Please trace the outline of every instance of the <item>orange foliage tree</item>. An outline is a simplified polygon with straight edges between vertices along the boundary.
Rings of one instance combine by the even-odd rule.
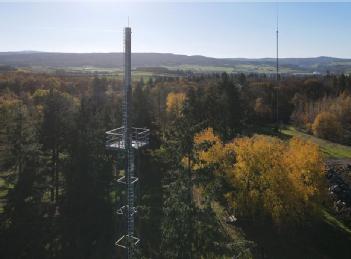
[[[193,170],[198,174],[205,168],[213,170],[214,174],[223,175],[231,188],[223,189],[223,194],[226,198],[229,206],[239,215],[253,217],[269,218],[278,225],[289,222],[300,222],[311,213],[316,213],[323,198],[325,187],[323,172],[324,168],[324,163],[317,145],[300,139],[294,138],[287,142],[269,136],[257,135],[250,138],[246,137],[234,139],[231,143],[224,143],[214,134],[212,129],[207,129],[194,137],[194,157]]]

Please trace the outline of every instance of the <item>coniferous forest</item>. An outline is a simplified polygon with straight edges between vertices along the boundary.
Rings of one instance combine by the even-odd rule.
[[[347,75],[332,75],[281,76],[279,82],[265,74],[194,73],[178,76],[149,76],[134,78],[133,85],[132,123],[137,127],[146,127],[151,130],[150,145],[137,153],[138,196],[137,233],[141,240],[136,252],[137,258],[351,258],[351,77]],[[84,259],[123,258],[125,252],[113,244],[124,230],[124,220],[115,212],[125,197],[122,189],[115,180],[119,170],[116,155],[105,149],[106,131],[121,126],[122,77],[52,74],[15,71],[5,71],[0,74],[0,242],[1,258],[57,259],[61,258]]]

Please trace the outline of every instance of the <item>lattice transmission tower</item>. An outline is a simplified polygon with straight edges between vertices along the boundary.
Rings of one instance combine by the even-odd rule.
[[[122,126],[120,127],[106,132],[107,137],[106,148],[114,152],[122,154],[117,162],[116,167],[118,170],[120,162],[124,167],[124,173],[122,176],[118,176],[115,180],[126,188],[126,204],[116,210],[116,213],[126,218],[127,231],[115,242],[116,246],[127,249],[127,254],[129,259],[134,258],[134,250],[140,241],[140,240],[135,234],[135,215],[137,212],[135,205],[135,187],[138,181],[138,178],[135,171],[135,163],[134,154],[140,149],[148,145],[150,130],[145,128],[136,128],[131,126],[132,103],[131,70],[131,28],[127,26],[124,30],[124,80],[123,84],[122,119]]]

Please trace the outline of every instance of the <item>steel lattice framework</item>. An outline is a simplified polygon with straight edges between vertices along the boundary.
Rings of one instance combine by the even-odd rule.
[[[123,93],[122,110],[123,116],[122,127],[110,130],[106,132],[107,137],[106,148],[114,152],[121,152],[123,155],[123,160],[118,162],[124,163],[124,176],[118,178],[117,181],[126,187],[127,199],[127,203],[115,211],[117,214],[125,216],[127,220],[127,232],[118,239],[115,243],[116,246],[127,249],[128,259],[133,258],[134,254],[134,249],[140,240],[135,235],[135,215],[137,212],[135,205],[135,186],[138,181],[135,170],[134,152],[141,148],[145,147],[149,142],[149,129],[143,128],[137,128],[131,127],[131,105],[132,101],[131,74],[131,28],[127,26],[124,30],[124,74]]]

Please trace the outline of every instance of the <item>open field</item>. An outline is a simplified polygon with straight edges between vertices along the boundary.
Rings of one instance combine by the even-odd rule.
[[[56,67],[34,66],[32,67],[21,67],[17,68],[17,72],[48,74],[56,76],[77,77],[87,77],[102,76],[108,78],[123,79],[123,70],[114,68],[87,67],[66,67],[62,68]],[[168,77],[181,76],[185,74],[181,72],[177,72],[177,70],[167,70],[167,68],[163,71],[159,71],[156,67],[154,71],[152,68],[140,68],[132,70],[133,77],[133,81],[140,81],[142,78],[146,83],[150,78],[161,77]],[[210,72],[209,70],[199,71],[197,72]],[[217,72],[224,72],[220,68]]]
[[[271,74],[276,72],[276,68],[272,65],[262,65],[242,64],[231,66],[221,66],[199,65],[183,64],[185,65],[169,66],[163,66],[159,67],[165,70],[160,72],[157,68],[154,70],[148,67],[136,69],[132,71],[133,77],[148,76],[164,76],[181,75],[186,72],[201,73],[220,73],[224,72],[231,73],[250,73]],[[118,68],[106,68],[90,66],[74,67],[60,67],[38,66],[32,66],[30,67],[20,67],[16,70],[31,72],[42,73],[57,74],[86,75],[97,75],[114,76],[116,75],[121,76],[123,73],[122,69]],[[288,73],[292,74],[297,73],[303,73],[303,70],[286,67],[280,67],[280,73]]]
[[[265,65],[241,64],[230,66],[217,66],[195,65],[191,65],[183,64],[185,65],[173,66],[167,66],[166,68],[170,69],[171,70],[179,70],[190,71],[200,73],[218,72],[237,73],[262,73],[268,74],[277,72],[276,71],[276,69],[274,65]],[[281,73],[298,73],[303,72],[303,70],[290,68],[291,67],[281,67]]]

